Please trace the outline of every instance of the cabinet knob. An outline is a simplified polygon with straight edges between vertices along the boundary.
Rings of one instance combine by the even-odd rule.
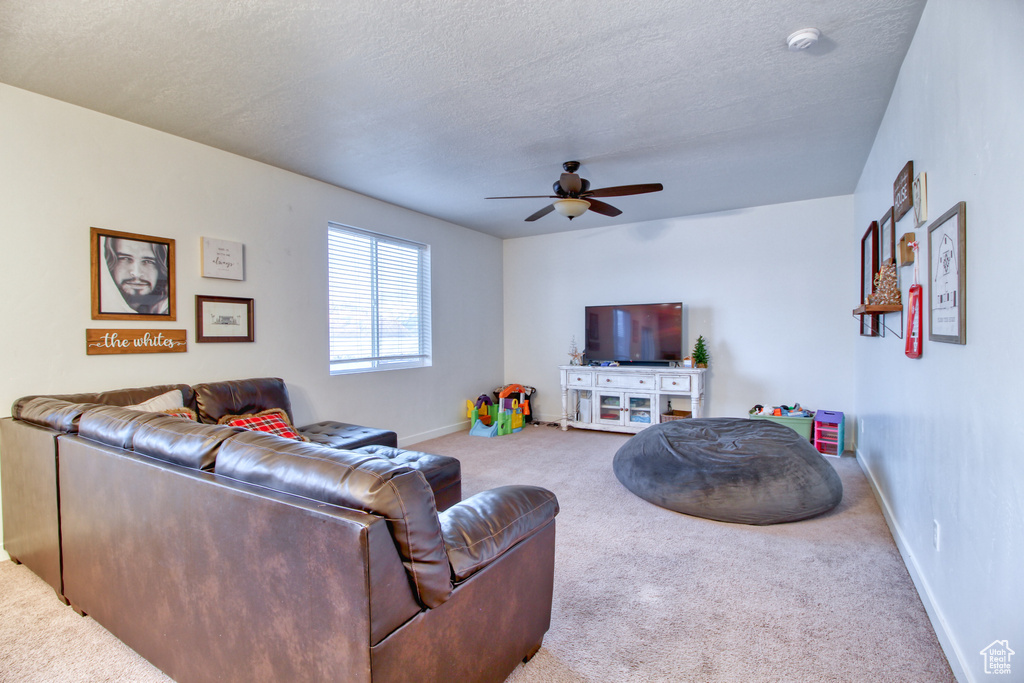
[[[606,378],[606,382],[611,382],[611,379],[610,378]]]
[[[640,384],[644,384],[644,379],[643,381],[642,379],[637,382]]]
[[[677,383],[676,381],[672,381],[672,385],[674,386],[678,384]]]

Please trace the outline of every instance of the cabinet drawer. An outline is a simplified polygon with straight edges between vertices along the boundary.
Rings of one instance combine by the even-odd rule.
[[[684,392],[689,392],[691,389],[691,382],[692,378],[688,375],[683,376],[661,376],[659,379],[659,390],[669,392],[673,391]]]
[[[576,386],[580,387],[585,386],[587,387],[592,386],[593,373],[587,372],[568,372],[566,381],[568,386]]]
[[[597,387],[610,387],[632,389],[644,389],[653,390],[655,386],[654,376],[621,375],[609,373],[606,374],[598,373],[597,378]]]

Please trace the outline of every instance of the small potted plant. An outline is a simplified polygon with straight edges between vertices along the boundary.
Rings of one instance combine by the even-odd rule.
[[[708,367],[709,358],[705,341],[701,334],[697,339],[692,354],[692,356],[695,367],[700,368],[704,368]]]

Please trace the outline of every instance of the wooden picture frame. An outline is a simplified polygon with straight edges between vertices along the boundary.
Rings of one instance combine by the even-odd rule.
[[[874,278],[879,268],[878,259],[879,255],[878,242],[879,227],[878,222],[873,221],[863,236],[861,242],[861,266],[860,289],[860,304],[866,304],[870,295],[874,292]],[[878,336],[878,314],[860,314],[861,327],[860,334],[864,336]]]
[[[928,227],[929,264],[928,269],[929,291],[928,315],[929,323],[929,340],[957,344],[966,344],[966,202],[959,202]]]
[[[196,321],[196,343],[225,342],[254,342],[254,300],[250,298],[242,298],[196,295],[195,309]]]
[[[894,193],[893,197],[894,219],[896,221],[900,220],[913,205],[913,193],[912,186],[914,178],[914,167],[912,159],[902,168],[894,182]]]
[[[176,321],[175,274],[175,240],[92,227],[90,232],[91,278],[91,307],[93,320],[127,320]]]
[[[888,263],[895,260],[895,227],[894,208],[890,206],[878,221],[879,229],[879,268]]]

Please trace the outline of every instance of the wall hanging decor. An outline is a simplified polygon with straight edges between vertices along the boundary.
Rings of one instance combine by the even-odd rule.
[[[176,320],[175,295],[175,240],[103,229],[93,227],[90,231],[92,320]]]
[[[873,221],[861,239],[861,267],[860,290],[860,304],[867,304],[874,291],[874,277],[878,270],[878,223]],[[860,314],[861,327],[860,334],[864,336],[878,336],[877,314]]]
[[[878,221],[879,229],[879,237],[880,259],[879,264],[883,266],[891,261],[895,259],[895,231],[894,208],[890,206]]]
[[[187,350],[186,330],[130,329],[86,329],[87,355],[108,355],[154,353],[181,353]]]
[[[196,295],[196,339],[197,343],[216,342],[254,342],[254,300],[250,298],[240,298]]]
[[[912,189],[912,185],[914,177],[914,171],[913,160],[907,162],[898,175],[894,183],[894,197],[893,201],[895,218],[896,221],[900,220],[913,205]]]
[[[244,247],[242,243],[203,237],[201,237],[201,253],[202,277],[238,280],[244,280]]]
[[[926,173],[922,172],[915,177],[912,187],[912,195],[915,223],[915,227],[918,227],[926,221],[928,216],[927,207],[927,186]]]
[[[957,344],[966,344],[966,202],[959,202],[928,227],[929,265],[929,340]]]

